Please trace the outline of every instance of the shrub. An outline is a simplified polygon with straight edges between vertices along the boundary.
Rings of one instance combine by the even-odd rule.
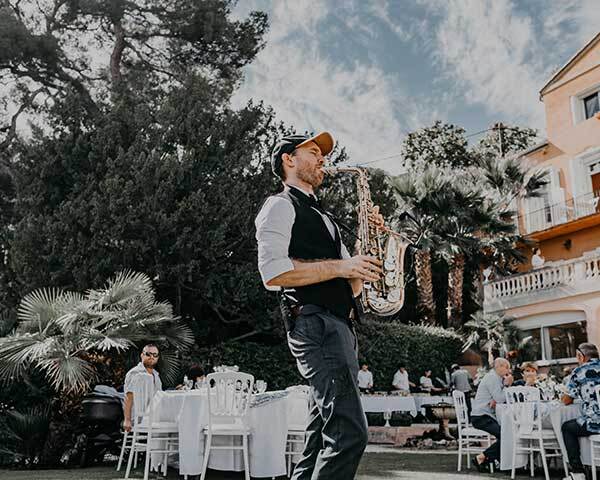
[[[388,390],[399,362],[405,362],[409,370],[412,381],[417,382],[423,370],[428,367],[434,371],[434,375],[443,376],[444,372],[459,356],[462,345],[462,338],[452,330],[422,325],[406,325],[392,322],[370,321],[358,326],[358,337],[360,361],[366,361],[374,374],[375,389]],[[231,342],[198,349],[184,359],[185,363],[197,363],[208,369],[216,365],[238,365],[241,371],[253,374],[256,379],[262,379],[267,382],[269,390],[282,389],[290,385],[305,383],[297,371],[296,364],[284,340],[283,341],[275,345],[267,345],[251,342]]]
[[[391,383],[399,363],[405,363],[411,381],[418,384],[419,379],[425,369],[431,369],[434,376],[444,377],[445,369],[449,369],[450,365],[456,361],[461,351],[463,340],[455,331],[438,327],[423,325],[407,325],[379,320],[367,322],[359,326],[358,332],[359,354],[359,361],[367,363],[374,376],[374,390],[388,390],[392,388]]]

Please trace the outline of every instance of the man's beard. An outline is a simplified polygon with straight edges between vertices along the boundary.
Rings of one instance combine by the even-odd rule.
[[[155,363],[151,361],[144,361],[143,364],[145,368],[151,368],[153,369],[155,365]]]
[[[312,168],[310,167],[303,167],[298,169],[297,173],[297,177],[304,182],[308,183],[314,188],[318,188],[322,183],[324,176],[321,170],[317,167]]]

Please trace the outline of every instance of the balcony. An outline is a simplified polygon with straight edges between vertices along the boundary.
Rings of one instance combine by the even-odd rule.
[[[484,283],[484,311],[489,312],[494,312],[552,300],[595,292],[600,292],[600,252],[595,254],[558,262],[540,269],[525,273],[510,276]]]
[[[600,202],[600,190],[594,192],[571,198],[528,212],[524,216],[520,216],[520,224],[524,226],[526,235],[535,240],[539,241],[565,234],[600,224]]]

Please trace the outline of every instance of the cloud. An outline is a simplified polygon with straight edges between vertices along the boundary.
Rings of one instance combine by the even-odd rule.
[[[466,2],[458,0],[451,0],[440,4],[443,9],[443,17],[435,32],[436,46],[435,57],[440,64],[445,74],[456,82],[455,88],[462,89],[466,102],[484,105],[487,110],[505,118],[540,128],[544,126],[543,106],[537,102],[537,93],[546,75],[544,66],[539,60],[538,47],[531,18],[517,15],[510,0],[495,0],[491,2]]]
[[[421,3],[439,20],[433,27],[429,36],[434,40],[433,57],[440,67],[442,75],[454,82],[450,87],[460,93],[468,104],[484,106],[486,111],[502,120],[524,124],[544,130],[545,124],[543,104],[538,101],[539,91],[554,71],[558,69],[597,33],[600,22],[600,11],[597,0],[555,0],[549,5],[546,0],[535,0],[531,2],[518,2],[509,0],[477,1],[449,0],[439,1],[428,0]]]
[[[271,29],[267,38],[267,45],[247,69],[245,81],[233,99],[234,105],[241,105],[251,98],[263,100],[274,107],[278,118],[300,131],[317,131],[327,129],[347,148],[352,163],[363,163],[398,150],[401,139],[405,134],[397,109],[401,106],[407,94],[397,79],[372,62],[360,61],[350,55],[342,61],[329,55],[323,41],[323,35],[333,14],[339,21],[342,16],[346,28],[356,20],[357,11],[348,5],[343,9],[329,10],[335,4],[324,1],[278,1],[271,4],[270,19]],[[368,36],[369,29],[365,24],[360,33]]]

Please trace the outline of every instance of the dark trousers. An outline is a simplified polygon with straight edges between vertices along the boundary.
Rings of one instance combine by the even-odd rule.
[[[472,416],[471,419],[471,424],[476,428],[484,431],[496,437],[496,442],[494,443],[483,452],[485,454],[487,462],[488,461],[500,460],[500,436],[501,428],[499,424],[495,419],[488,415]]]
[[[579,424],[576,419],[572,419],[563,423],[561,428],[565,445],[567,451],[568,461],[571,470],[576,473],[579,473],[584,471],[580,455],[579,437],[588,436],[592,435],[594,433],[588,431],[585,426]]]
[[[358,366],[356,338],[348,323],[316,306],[309,305],[303,307],[301,314],[297,317],[292,331],[288,333],[288,345],[297,362],[298,370],[311,386],[310,412],[306,433],[306,439],[302,456],[295,468],[292,480],[350,479],[354,477],[368,440],[367,424],[361,403],[357,384]]]

